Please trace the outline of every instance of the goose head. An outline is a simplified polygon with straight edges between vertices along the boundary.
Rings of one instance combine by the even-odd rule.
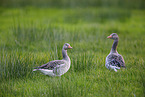
[[[107,37],[107,38],[115,40],[118,40],[119,38],[117,34],[116,33],[112,33],[111,35]]]
[[[63,47],[64,50],[71,49],[73,48],[69,45],[71,44],[65,43]]]

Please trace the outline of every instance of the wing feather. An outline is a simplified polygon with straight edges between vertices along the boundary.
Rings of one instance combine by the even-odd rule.
[[[107,57],[107,61],[110,65],[120,67],[125,67],[125,63],[123,57],[119,54],[109,54]]]
[[[63,60],[53,60],[55,61],[51,61],[47,63],[42,65],[42,66],[37,67],[37,68],[46,69],[53,69],[57,66],[65,63],[64,62]]]

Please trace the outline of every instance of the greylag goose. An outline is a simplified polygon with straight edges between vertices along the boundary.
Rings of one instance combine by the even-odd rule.
[[[71,62],[69,56],[67,55],[67,51],[68,49],[72,49],[73,48],[69,45],[71,44],[65,43],[63,46],[62,51],[63,59],[61,60],[57,60],[51,61],[41,66],[35,67],[37,69],[32,70],[35,71],[41,71],[43,74],[51,76],[60,76],[67,72],[69,70]]]
[[[116,33],[112,33],[111,35],[106,38],[113,39],[114,41],[114,42],[112,46],[111,50],[109,54],[106,58],[106,62],[105,65],[109,70],[112,69],[116,72],[118,71],[116,70],[122,68],[120,67],[126,68],[125,65],[124,59],[123,59],[122,55],[120,55],[117,51],[117,47],[119,39],[118,35]]]

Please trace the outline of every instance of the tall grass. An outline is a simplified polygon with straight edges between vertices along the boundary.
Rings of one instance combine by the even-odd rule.
[[[1,0],[0,3],[1,6],[6,7],[21,7],[30,6],[45,7],[49,8],[50,7],[65,8],[69,8],[82,7],[86,8],[84,7],[113,7],[111,6],[116,7],[122,8],[137,9],[135,8],[139,9],[143,9],[145,8],[144,5],[145,4],[144,0],[137,0],[139,1],[133,0],[102,0],[104,1],[100,0],[78,0],[80,1],[76,0],[69,0],[71,1],[65,0],[37,0],[37,2],[36,2],[33,0]]]
[[[110,9],[112,10],[101,8],[88,8],[84,9],[78,8],[74,9],[40,8],[29,7],[25,7],[21,9],[13,8],[15,9],[1,9],[2,13],[0,16],[0,21],[4,24],[0,24],[1,28],[0,29],[0,96],[5,97],[14,97],[12,96],[20,97],[22,96],[27,97],[29,96],[34,97],[38,96],[51,97],[78,97],[111,96],[143,97],[145,94],[145,79],[144,77],[145,73],[144,71],[145,67],[144,56],[145,50],[143,49],[145,44],[145,33],[144,35],[145,29],[144,30],[145,23],[143,22],[144,18],[144,11],[138,10],[134,10],[130,11],[128,10],[124,11],[121,9]],[[52,60],[58,59],[62,59],[61,51],[64,43],[69,42],[73,48],[72,50],[68,50],[68,54],[71,60],[71,67],[69,71],[65,74],[60,77],[49,77],[42,74],[38,72],[32,72],[33,67],[39,66]],[[118,48],[118,52],[123,55],[125,60],[127,69],[118,70],[118,72],[110,71],[105,67],[105,59],[110,51],[111,47],[113,41],[106,39],[107,36],[114,32],[118,34],[120,38]]]

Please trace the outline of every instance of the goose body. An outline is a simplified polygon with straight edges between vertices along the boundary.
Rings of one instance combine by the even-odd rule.
[[[125,62],[122,56],[123,55],[120,55],[117,51],[117,47],[119,38],[117,34],[116,33],[112,33],[111,35],[106,38],[109,38],[114,40],[114,42],[112,46],[111,50],[109,54],[106,58],[106,62],[105,65],[109,70],[112,69],[117,72],[117,69],[120,69],[121,67],[126,68],[125,66]]]
[[[67,72],[69,70],[71,62],[69,56],[67,54],[67,49],[71,49],[72,47],[69,45],[71,44],[65,43],[62,49],[62,51],[63,59],[61,60],[57,60],[51,61],[47,63],[42,65],[43,66],[35,67],[37,68],[32,71],[39,71],[46,75],[53,76],[60,76]]]

